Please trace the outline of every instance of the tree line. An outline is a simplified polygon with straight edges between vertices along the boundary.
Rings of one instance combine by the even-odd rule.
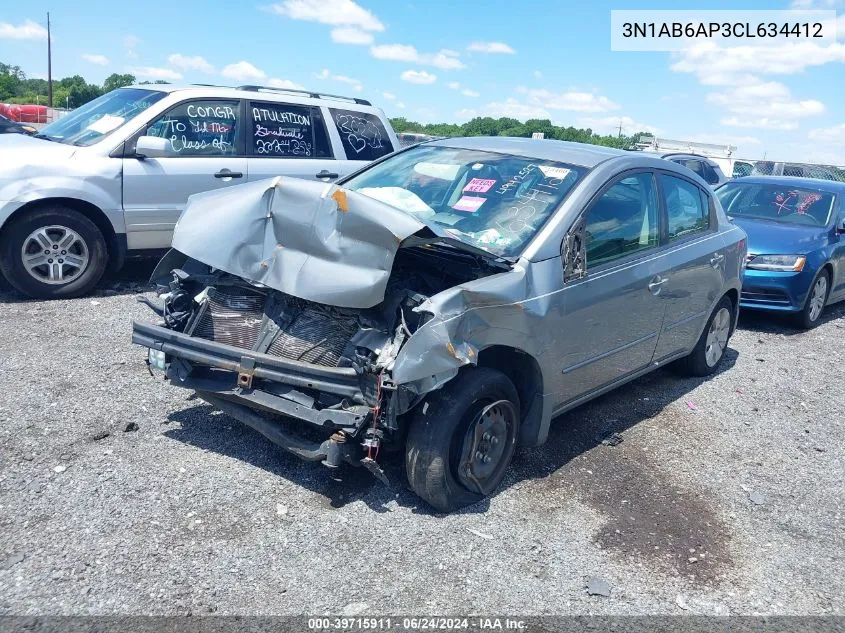
[[[434,123],[422,124],[401,117],[390,119],[392,126],[396,132],[422,133],[437,136],[457,137],[466,136],[497,136],[530,137],[536,132],[544,133],[544,138],[586,143],[624,149],[633,147],[644,133],[642,132],[630,136],[622,135],[599,135],[589,128],[584,129],[571,126],[556,126],[547,119],[530,119],[522,123],[515,118],[503,117],[496,119],[489,117],[476,117],[463,124],[443,123]]]
[[[137,83],[134,75],[113,73],[106,78],[102,85],[87,82],[82,76],[78,75],[53,80],[53,106],[75,108],[116,88]],[[0,62],[0,102],[5,103],[48,105],[48,84],[45,79],[35,78],[28,78],[20,67]],[[168,83],[163,81],[141,82],[145,84],[154,83]]]

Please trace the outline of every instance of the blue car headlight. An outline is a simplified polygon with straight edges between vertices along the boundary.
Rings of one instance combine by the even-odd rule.
[[[761,270],[791,272],[798,272],[802,271],[806,263],[806,257],[802,255],[757,255],[750,259],[746,265],[748,269]]]

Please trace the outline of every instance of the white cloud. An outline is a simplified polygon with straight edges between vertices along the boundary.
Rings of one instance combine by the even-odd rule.
[[[477,92],[468,88],[466,88],[461,91],[462,96],[463,95],[469,97],[475,98],[480,96],[480,93]]]
[[[224,77],[239,81],[256,80],[262,80],[266,78],[266,72],[245,61],[241,61],[236,63],[230,64],[224,67],[221,73]]]
[[[528,102],[531,106],[536,106],[551,110],[560,110],[586,112],[605,112],[619,109],[620,105],[601,95],[597,95],[591,92],[571,91],[560,93],[555,93],[542,89],[530,89],[523,87],[518,87],[517,92],[527,95]]]
[[[730,114],[721,119],[721,123],[726,126],[782,130],[791,130],[799,127],[796,119],[823,114],[825,110],[824,104],[814,99],[797,100],[793,98],[789,88],[780,82],[753,80],[721,92],[707,94],[707,101],[724,108]]]
[[[826,10],[834,9],[838,6],[845,4],[845,1],[841,0],[791,0],[790,9],[806,10],[809,9]]]
[[[477,41],[470,44],[467,48],[468,51],[477,52],[497,54],[515,54],[516,51],[510,46],[508,44],[500,42],[489,42]]]
[[[406,104],[403,102],[396,102],[396,107],[400,109],[404,109],[406,108]]]
[[[543,76],[544,76],[542,72],[538,70],[534,70],[532,74],[533,74],[534,78],[538,79],[538,80],[543,78]]]
[[[406,70],[400,76],[401,79],[408,82],[416,84],[433,84],[436,80],[436,75],[424,71]]]
[[[845,123],[826,128],[817,128],[809,131],[808,136],[811,140],[825,142],[835,143],[840,145],[845,144]]]
[[[99,54],[92,54],[86,53],[81,56],[85,61],[93,64],[100,65],[107,65],[109,62],[108,58],[103,55]]]
[[[168,58],[169,64],[181,70],[186,71],[194,70],[208,74],[213,74],[217,69],[201,56],[195,56],[191,57],[178,54],[171,54]]]
[[[29,40],[47,40],[47,31],[45,27],[32,20],[28,19],[18,26],[5,22],[0,22],[0,39]]]
[[[382,94],[385,99],[392,101],[396,100],[396,95],[388,92],[383,92]]]
[[[271,78],[267,83],[268,86],[271,87],[283,89],[298,90],[304,90],[304,87],[290,80],[275,78]]]
[[[455,112],[455,119],[459,122],[467,121],[478,116],[479,116],[478,111],[472,108],[465,108]]]
[[[452,81],[447,84],[448,87],[453,90],[459,90],[461,86],[461,84],[460,83],[456,81]]]
[[[537,118],[542,119],[551,119],[550,112],[541,106],[522,103],[513,98],[509,98],[503,102],[494,102],[486,104],[482,109],[481,114],[485,116],[502,117],[510,117],[522,120]]]
[[[630,117],[626,116],[607,116],[605,117],[579,117],[576,121],[579,126],[592,129],[593,131],[603,134],[617,133],[621,124],[623,134],[628,135],[634,134],[640,132],[645,132],[653,134],[660,134],[660,129],[648,124],[636,121]]]
[[[311,21],[336,26],[346,26],[355,27],[367,31],[383,31],[385,27],[372,12],[362,7],[352,0],[285,0],[271,6],[271,10],[278,14],[297,20]]]
[[[126,50],[126,54],[128,58],[133,58],[137,57],[135,50],[142,40],[133,34],[129,34],[124,37],[123,43]]]
[[[835,62],[845,62],[845,45],[837,42],[825,46],[812,42],[795,42],[781,43],[777,46],[740,46],[724,48],[710,42],[704,42],[693,46],[682,52],[674,54],[677,60],[670,67],[673,71],[695,74],[701,83],[707,85],[728,85],[735,84],[749,74],[793,74],[801,72],[807,68]]]
[[[152,67],[147,66],[145,67],[134,67],[128,68],[128,72],[137,78],[161,80],[178,80],[182,79],[182,75],[172,69]]]
[[[332,74],[328,69],[323,69],[320,73],[314,74],[315,78],[322,80],[329,80],[350,85],[356,92],[361,92],[363,88],[363,84],[360,80],[343,75]]]
[[[339,27],[331,30],[330,34],[332,41],[337,43],[357,45],[370,45],[373,41],[373,35],[370,33],[355,27]]]
[[[436,67],[445,70],[457,70],[466,68],[456,52],[448,49],[442,49],[436,53],[421,53],[413,46],[400,44],[372,45],[370,52],[372,56],[378,59],[385,60],[409,62]]]

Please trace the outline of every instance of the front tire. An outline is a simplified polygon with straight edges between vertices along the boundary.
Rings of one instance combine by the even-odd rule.
[[[463,369],[456,378],[442,388],[428,395],[423,403],[417,406],[410,422],[406,444],[406,471],[409,484],[413,491],[437,510],[448,512],[476,502],[490,495],[500,484],[513,456],[520,425],[519,398],[513,383],[502,373],[489,367]]]
[[[814,328],[818,325],[826,303],[830,288],[830,275],[826,269],[822,269],[813,281],[807,296],[803,309],[794,315],[793,319],[796,326],[802,329],[808,330]]]
[[[0,243],[0,266],[5,277],[13,287],[22,293],[36,299],[61,299],[79,297],[89,292],[100,280],[106,268],[108,257],[106,242],[101,231],[91,220],[78,211],[63,206],[51,206],[26,213],[6,230]]]
[[[677,361],[676,368],[685,375],[703,377],[711,374],[716,371],[723,358],[731,332],[735,307],[732,300],[725,295],[715,307],[693,351],[687,356]]]

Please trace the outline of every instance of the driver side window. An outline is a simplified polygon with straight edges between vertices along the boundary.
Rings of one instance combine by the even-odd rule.
[[[586,261],[588,269],[657,246],[659,242],[658,207],[655,181],[653,173],[638,173],[619,180],[608,189],[593,204],[586,213],[585,237],[586,245]]]

